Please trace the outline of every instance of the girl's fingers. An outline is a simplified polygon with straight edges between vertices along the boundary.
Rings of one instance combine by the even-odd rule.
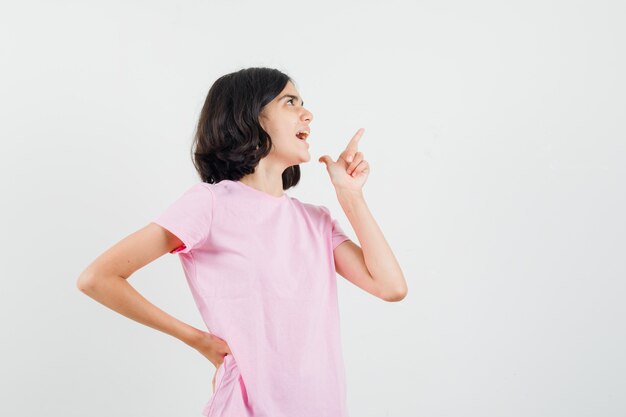
[[[346,152],[346,161],[348,162],[352,162],[356,157],[355,153],[356,154],[358,150],[358,142],[362,135],[363,135],[364,129],[365,128],[360,128],[356,133],[351,139],[346,147],[345,151],[343,152]],[[353,157],[352,159],[349,157]]]
[[[367,161],[363,160],[352,173],[353,174],[349,174],[353,177],[355,177],[361,173],[368,169],[368,165]]]
[[[352,163],[348,166],[347,171],[348,175],[351,175],[354,170],[359,164],[363,159],[363,156],[362,152],[358,152],[354,155],[354,159]]]

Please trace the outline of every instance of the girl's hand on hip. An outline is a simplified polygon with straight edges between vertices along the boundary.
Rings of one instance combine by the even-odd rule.
[[[365,183],[370,171],[369,163],[363,158],[363,153],[358,151],[358,144],[359,140],[363,134],[364,129],[360,128],[349,142],[345,149],[339,156],[336,162],[328,155],[321,156],[318,161],[326,164],[327,172],[329,173],[332,183],[336,189],[342,189],[354,191],[360,191]]]
[[[224,361],[224,356],[232,354],[228,345],[224,340],[208,332],[202,332],[202,336],[195,345],[196,350],[208,359],[216,368],[212,382],[214,391],[215,389],[215,380],[217,373],[217,371]]]

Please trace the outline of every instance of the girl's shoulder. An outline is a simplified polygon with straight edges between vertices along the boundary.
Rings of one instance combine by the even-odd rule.
[[[331,216],[330,211],[326,206],[307,202],[300,201],[298,198],[289,196],[290,200],[296,205],[300,207],[310,215],[322,219],[327,219]]]

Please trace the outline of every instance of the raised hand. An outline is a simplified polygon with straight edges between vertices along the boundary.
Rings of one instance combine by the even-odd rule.
[[[363,153],[358,151],[358,143],[364,132],[364,128],[360,128],[348,143],[344,151],[340,155],[336,162],[329,155],[324,155],[319,158],[320,163],[325,163],[332,182],[336,189],[339,188],[349,190],[360,191],[365,183],[370,171],[369,164],[363,157]]]

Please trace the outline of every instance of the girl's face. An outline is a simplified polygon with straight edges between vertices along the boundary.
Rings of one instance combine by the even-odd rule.
[[[281,93],[263,108],[259,116],[259,121],[262,127],[271,137],[273,147],[269,155],[285,163],[287,167],[311,160],[306,139],[299,138],[297,134],[302,131],[310,132],[309,125],[313,118],[312,113],[303,107],[303,102],[293,84],[290,80]]]

